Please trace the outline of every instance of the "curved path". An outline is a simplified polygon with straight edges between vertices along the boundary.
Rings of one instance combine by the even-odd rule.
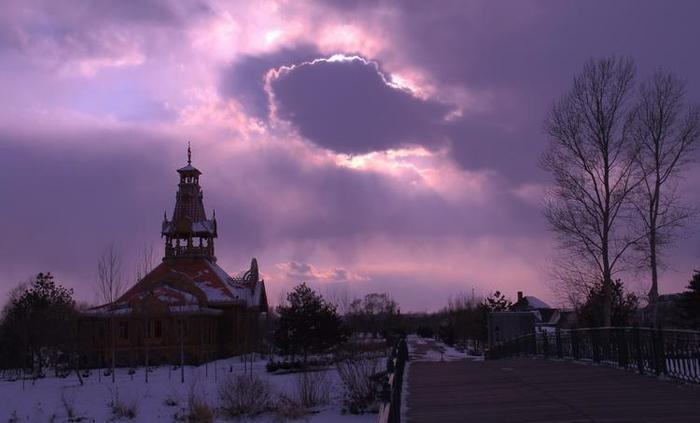
[[[408,368],[405,421],[413,423],[428,422],[635,422],[700,422],[700,386],[681,384],[618,369],[584,364],[540,359],[515,359],[484,361],[461,360],[457,361],[424,361],[426,356],[436,357],[436,353],[428,351],[432,348],[437,351],[446,347],[434,342],[427,343],[414,339],[409,340],[412,356],[418,360],[411,362]]]

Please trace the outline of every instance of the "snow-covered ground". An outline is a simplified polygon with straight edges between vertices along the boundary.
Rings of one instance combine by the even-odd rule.
[[[105,422],[115,420],[109,405],[116,394],[123,402],[136,404],[138,412],[132,422],[145,422],[174,421],[176,414],[182,415],[190,391],[196,392],[215,408],[218,401],[217,386],[224,378],[244,373],[245,365],[236,357],[196,367],[185,366],[185,382],[181,383],[181,371],[167,366],[152,368],[148,383],[145,382],[145,368],[139,368],[133,375],[129,375],[128,369],[117,369],[115,384],[109,376],[98,379],[97,370],[93,370],[82,386],[74,373],[65,378],[48,377],[31,381],[0,381],[0,422],[49,422],[84,421]],[[356,423],[377,421],[377,414],[355,415],[342,415],[341,410],[344,390],[335,368],[325,370],[324,383],[328,386],[330,397],[329,404],[319,407],[301,420],[312,422],[339,422]],[[252,371],[271,384],[274,400],[279,394],[295,397],[298,387],[298,373],[274,374],[266,372],[264,359],[253,362]],[[259,416],[252,421],[261,423],[279,421],[277,416],[271,412]],[[73,408],[73,415],[83,420],[69,418],[68,408]],[[216,422],[227,421],[221,417],[217,417]]]
[[[452,361],[468,359],[475,360],[483,360],[483,356],[471,356],[464,352],[459,351],[455,348],[447,345],[440,341],[433,339],[423,338],[416,335],[409,335],[407,338],[409,349],[410,360],[415,362],[428,361]]]

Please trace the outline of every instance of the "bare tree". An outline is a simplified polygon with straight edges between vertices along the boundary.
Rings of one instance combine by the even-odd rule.
[[[682,170],[693,158],[692,154],[697,145],[700,134],[700,112],[697,106],[686,106],[685,99],[686,95],[684,83],[672,74],[658,70],[651,78],[640,86],[638,103],[632,116],[633,130],[637,151],[635,164],[642,177],[642,181],[636,194],[634,204],[639,217],[640,231],[645,235],[639,245],[644,265],[651,272],[651,285],[649,293],[649,301],[652,308],[651,322],[656,326],[658,322],[657,316],[658,284],[661,251],[672,242],[679,229],[686,223],[693,213],[692,209],[684,205],[677,191],[677,183]]]
[[[350,305],[355,298],[351,299],[347,288],[337,289],[339,288],[325,289],[324,297],[328,299],[328,302],[334,305],[341,316],[347,315],[350,311]]]
[[[97,292],[102,302],[109,304],[114,303],[123,293],[125,286],[122,276],[122,262],[121,257],[113,243],[104,250],[98,259],[98,279]],[[113,315],[110,310],[109,327],[111,350],[111,372],[112,382],[115,383],[116,344],[115,324]]]
[[[635,76],[634,64],[631,60],[612,57],[587,63],[581,73],[575,76],[572,90],[555,104],[544,126],[552,142],[542,158],[542,167],[553,174],[555,184],[548,194],[545,204],[545,215],[568,258],[578,261],[577,267],[585,266],[595,270],[593,283],[602,283],[604,292],[603,313],[604,326],[611,323],[612,288],[613,276],[619,269],[623,258],[635,241],[629,236],[624,220],[631,195],[636,183],[628,124],[630,98]]]
[[[549,269],[549,275],[550,279],[549,288],[559,300],[563,307],[570,307],[577,311],[583,305],[586,300],[589,293],[593,287],[592,281],[599,280],[597,268],[588,265],[580,260],[577,260],[577,256],[567,251],[559,251],[557,256],[553,260]]]
[[[145,244],[143,247],[137,260],[135,272],[135,281],[138,282],[150,272],[154,268],[155,258],[153,244]]]
[[[103,251],[98,260],[98,278],[97,293],[101,301],[105,303],[113,303],[123,293],[125,286],[124,280],[122,278],[122,259],[113,242]]]

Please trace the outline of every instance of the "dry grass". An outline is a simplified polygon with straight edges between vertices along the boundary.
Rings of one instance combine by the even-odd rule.
[[[358,414],[374,410],[376,408],[377,390],[375,385],[370,378],[380,371],[381,359],[357,359],[347,358],[337,362],[336,366],[340,378],[345,388],[345,411],[352,414]]]
[[[111,400],[109,405],[111,409],[113,416],[117,419],[134,419],[138,414],[138,399],[135,397],[129,400],[125,400],[121,398],[117,388],[114,392]]]
[[[325,371],[318,371],[314,372],[302,372],[297,375],[297,397],[298,401],[303,407],[310,408],[327,404],[330,397],[330,388],[328,378]]]
[[[220,408],[224,415],[228,417],[235,418],[245,416],[255,416],[264,412],[271,408],[271,390],[270,385],[256,374],[248,375],[231,375],[218,384],[218,394],[220,402]]]
[[[182,414],[176,416],[176,420],[191,423],[210,423],[214,421],[215,413],[214,409],[202,394],[200,389],[198,389],[198,381],[196,378],[190,382],[188,389],[186,407],[182,410]],[[174,399],[171,395],[170,399]]]
[[[281,395],[275,406],[275,420],[278,422],[285,422],[291,420],[298,420],[310,414],[307,408],[303,406],[300,402],[286,396]]]

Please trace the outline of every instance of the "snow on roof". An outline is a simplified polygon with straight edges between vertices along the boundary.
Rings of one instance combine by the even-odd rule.
[[[231,277],[224,270],[211,260],[200,258],[200,259],[181,261],[177,260],[163,262],[154,269],[113,304],[90,310],[87,314],[98,314],[111,312],[116,304],[128,307],[135,303],[147,301],[149,297],[157,300],[168,306],[175,306],[198,305],[202,307],[209,305],[240,304],[250,307],[257,307],[266,302],[263,282]]]
[[[233,278],[226,273],[223,269],[213,262],[209,262],[209,266],[219,279],[225,283],[228,290],[234,298],[243,302],[250,307],[251,306],[257,306],[259,303],[260,297],[255,295],[256,293],[256,289],[261,284],[257,280],[254,287],[240,283],[240,278]]]
[[[204,220],[206,221],[193,222],[192,225],[192,231],[197,232],[214,232],[214,225],[213,220]]]
[[[230,301],[234,298],[229,291],[228,293],[226,287],[216,286],[210,281],[208,280],[194,280],[197,287],[203,291],[207,298],[209,302],[219,302]]]
[[[196,172],[201,173],[198,169],[194,167],[190,164],[187,165],[181,168],[177,169],[177,172]]]
[[[526,299],[527,303],[530,308],[539,309],[547,309],[552,308],[551,306],[536,297],[532,296],[525,296],[524,299]]]
[[[182,306],[170,306],[169,311],[173,313],[196,313],[217,314],[222,314],[223,312],[222,310],[205,307],[201,307],[197,305],[186,305]]]
[[[191,227],[189,231],[197,233],[205,233],[214,234],[216,231],[216,227],[215,222],[212,218],[211,220],[204,220],[200,221],[192,222]],[[166,234],[179,232],[174,222],[165,220],[162,225],[162,233]]]
[[[197,304],[198,300],[195,296],[185,291],[166,285],[162,285],[155,288],[152,295],[156,297],[160,301],[173,304],[176,303],[193,304]],[[141,298],[146,298],[144,293],[138,295]]]
[[[97,307],[82,311],[81,314],[86,315],[100,316],[109,315],[124,315],[128,314],[132,312],[132,307],[126,307],[110,308],[108,304],[103,306]]]

